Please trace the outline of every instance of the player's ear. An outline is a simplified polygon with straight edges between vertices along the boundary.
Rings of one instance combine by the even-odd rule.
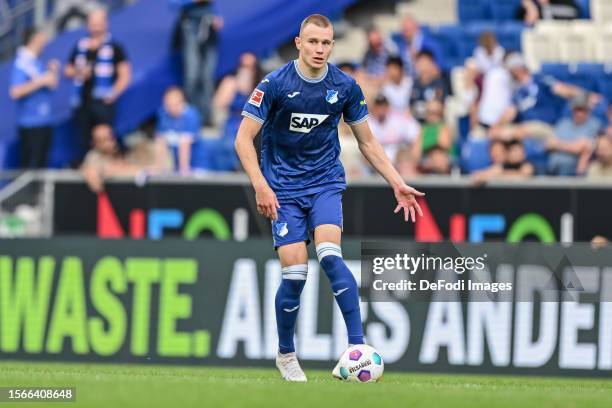
[[[297,50],[300,50],[301,46],[301,38],[298,36],[296,36],[295,39],[295,43]]]

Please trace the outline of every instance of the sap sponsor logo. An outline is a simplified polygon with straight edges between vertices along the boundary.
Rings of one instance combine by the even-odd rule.
[[[310,114],[300,113],[292,113],[290,121],[290,125],[289,130],[297,132],[306,133],[310,133],[312,129],[318,126],[322,123],[327,119],[329,115]]]
[[[252,94],[249,100],[249,103],[257,107],[260,107],[265,93],[259,89],[255,89]]]

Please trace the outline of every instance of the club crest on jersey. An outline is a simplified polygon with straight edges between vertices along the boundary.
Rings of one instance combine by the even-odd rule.
[[[274,227],[276,235],[280,237],[284,237],[289,232],[288,230],[287,223],[285,222],[274,222]]]
[[[289,130],[297,132],[306,133],[310,133],[312,129],[318,126],[325,121],[325,120],[329,115],[312,114],[298,113],[292,113],[291,116]]]
[[[265,93],[259,89],[255,89],[252,94],[248,102],[253,105],[257,107],[260,107]]]
[[[326,101],[331,104],[333,104],[337,102],[338,100],[338,91],[334,90],[327,90]]]

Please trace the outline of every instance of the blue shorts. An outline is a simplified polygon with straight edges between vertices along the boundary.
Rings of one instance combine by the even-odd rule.
[[[342,207],[342,194],[344,190],[335,188],[335,189],[324,190],[315,194],[300,197],[279,199],[279,203],[281,208],[277,210],[278,215],[278,219],[272,222],[272,232],[275,249],[281,246],[304,241],[308,244],[310,241],[310,235],[318,225],[329,224],[336,225],[342,228],[343,224]]]

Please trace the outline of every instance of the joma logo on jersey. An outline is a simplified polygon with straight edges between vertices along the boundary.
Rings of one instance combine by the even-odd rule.
[[[290,125],[289,130],[304,133],[310,133],[312,129],[324,122],[329,115],[308,114],[302,113],[292,113],[290,121]]]

